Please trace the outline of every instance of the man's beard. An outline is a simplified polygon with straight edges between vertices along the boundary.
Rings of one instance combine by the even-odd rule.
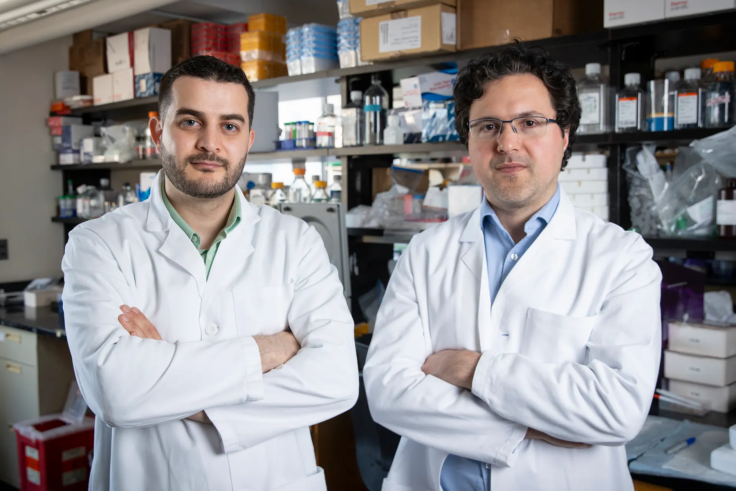
[[[176,188],[183,193],[194,198],[211,199],[219,197],[231,190],[236,185],[242,174],[247,157],[247,153],[234,169],[228,160],[211,153],[202,153],[187,156],[180,164],[174,155],[168,152],[161,142],[160,147],[160,157],[165,174]],[[187,178],[185,174],[186,167],[193,162],[200,162],[202,161],[216,162],[222,166],[226,175],[222,180],[215,182],[192,180]]]

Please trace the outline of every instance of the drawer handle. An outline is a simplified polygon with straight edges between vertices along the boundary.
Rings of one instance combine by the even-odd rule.
[[[6,363],[6,370],[7,370],[13,373],[20,374],[22,373],[22,369],[20,365],[18,365],[11,363]]]

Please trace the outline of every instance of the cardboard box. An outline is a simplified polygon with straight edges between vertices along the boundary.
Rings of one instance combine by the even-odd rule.
[[[719,11],[728,10],[736,8],[736,0],[666,0],[664,18],[674,18]]]
[[[82,73],[89,78],[93,78],[107,73],[106,66],[106,57],[107,53],[106,46],[106,39],[98,39],[86,44],[82,47],[83,55],[83,66]]]
[[[442,52],[456,52],[456,12],[454,8],[443,5],[436,5],[428,7],[397,12],[387,15],[364,19],[360,22],[361,51],[362,61],[372,61],[396,58],[409,55]]]
[[[59,165],[71,165],[80,163],[80,150],[62,149],[59,152]]]
[[[94,77],[93,79],[93,89],[94,105],[108,104],[114,102],[113,92],[113,74],[107,74]]]
[[[134,33],[134,74],[139,75],[154,73],[163,74],[171,68],[172,61],[171,38],[171,31],[166,29],[154,28],[137,29]]]
[[[426,74],[400,80],[400,85],[404,107],[411,108],[418,107],[422,107],[422,100],[428,94],[432,94],[432,100],[445,100],[453,98],[453,87],[457,74],[441,72],[433,72]]]
[[[134,67],[134,46],[133,31],[120,34],[106,38],[107,64],[107,72],[112,73]]]
[[[615,27],[656,21],[664,19],[665,5],[665,0],[604,0],[604,14],[603,23],[605,28]]]
[[[113,75],[113,101],[115,102],[133,99],[135,98],[135,89],[134,85],[135,81],[134,72],[133,68],[130,68],[114,72]]]
[[[664,374],[667,378],[713,386],[718,386],[722,387],[730,385],[736,382],[736,356],[723,359],[691,355],[679,353],[669,350],[665,350],[664,363]]]
[[[599,1],[579,0],[530,0],[518,1],[496,0],[458,0],[458,28],[459,36],[458,49],[463,50],[513,43],[517,39],[527,41],[602,29],[601,17],[602,13],[602,6]]]
[[[84,45],[74,45],[69,47],[69,70],[74,71],[83,72],[84,68]]]
[[[82,125],[83,121],[81,117],[61,116],[51,116],[47,118],[47,127],[57,127],[73,125]]]
[[[80,75],[78,71],[59,71],[54,73],[55,89],[55,99],[62,99],[75,96],[80,95]]]
[[[88,30],[81,31],[73,34],[73,45],[77,46],[81,46],[86,44],[96,39],[99,39],[107,37],[105,33],[101,31],[95,31],[90,29]]]
[[[558,179],[559,182],[577,181],[608,181],[608,169],[604,168],[581,168],[579,169],[566,169],[559,174]]]
[[[179,19],[161,24],[161,28],[171,30],[171,43],[172,65],[176,65],[189,58],[191,53],[191,28],[192,22],[187,20]]]
[[[138,98],[155,96],[159,94],[160,85],[163,74],[159,73],[148,73],[141,75],[135,75],[135,97]]]
[[[442,3],[452,7],[456,7],[456,0],[350,0],[350,14],[357,17],[371,17],[388,14],[398,11],[424,7]]]
[[[595,154],[573,153],[567,163],[566,169],[578,169],[601,168],[607,168],[607,155]]]
[[[93,136],[94,134],[94,127],[89,125],[69,125],[62,127],[62,135],[61,148],[67,150],[74,150],[79,151],[81,148],[81,143],[82,139]]]
[[[669,349],[678,352],[720,358],[728,358],[736,355],[736,327],[716,327],[700,324],[687,324],[679,322],[670,322],[668,326],[669,334]]]
[[[705,385],[675,380],[670,380],[668,390],[678,395],[701,402],[709,402],[713,411],[721,412],[725,413],[736,407],[736,384],[732,384],[724,387],[713,387]]]

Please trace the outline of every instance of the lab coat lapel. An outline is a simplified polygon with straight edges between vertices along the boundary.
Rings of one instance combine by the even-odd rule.
[[[491,326],[491,308],[484,239],[481,226],[480,215],[480,207],[471,216],[459,240],[464,243],[462,255],[462,261],[469,270],[475,280],[474,285],[476,290],[467,290],[468,292],[475,291],[478,296],[470,295],[470,299],[476,299],[473,307],[477,309],[477,316],[478,336],[481,353],[489,349]]]

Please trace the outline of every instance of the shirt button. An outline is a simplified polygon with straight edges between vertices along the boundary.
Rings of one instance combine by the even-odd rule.
[[[491,469],[491,464],[487,463],[485,465],[486,470],[487,469]]]
[[[519,260],[518,259],[518,255],[514,253],[515,254],[511,254],[510,258],[515,261]]]
[[[218,326],[213,323],[208,323],[205,328],[205,333],[210,336],[215,335],[218,331]]]

